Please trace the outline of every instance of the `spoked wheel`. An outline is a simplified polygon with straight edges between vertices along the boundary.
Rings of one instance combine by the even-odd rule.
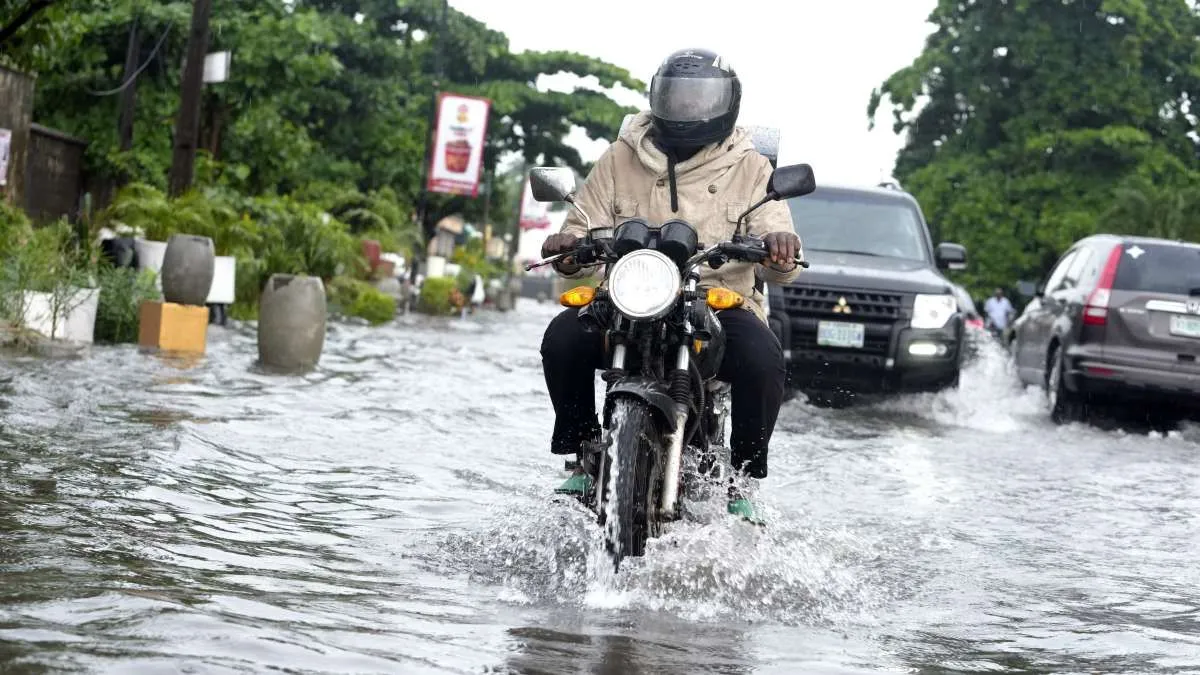
[[[658,433],[651,412],[643,402],[629,397],[615,401],[611,416],[608,447],[601,457],[599,488],[599,520],[604,529],[606,547],[617,569],[625,557],[643,555],[647,538],[659,534],[661,527],[657,513],[657,500],[660,470],[656,448]]]

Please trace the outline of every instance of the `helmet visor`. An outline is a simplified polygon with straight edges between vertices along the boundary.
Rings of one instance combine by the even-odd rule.
[[[673,122],[696,122],[710,120],[721,116],[729,112],[733,103],[734,91],[732,78],[656,77],[650,97],[651,112],[661,119]]]

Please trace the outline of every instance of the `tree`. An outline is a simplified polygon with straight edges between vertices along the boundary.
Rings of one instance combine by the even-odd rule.
[[[431,99],[434,52],[440,0],[213,0],[211,51],[233,51],[232,77],[229,82],[207,86],[202,140],[224,167],[224,183],[248,193],[290,194],[311,184],[336,184],[365,195],[386,189],[409,208],[419,195]],[[179,106],[180,65],[184,53],[192,3],[185,0],[97,0],[81,4],[62,32],[80,36],[72,44],[40,61],[36,109],[40,122],[89,139],[88,165],[93,175],[164,186],[171,157],[172,125]],[[570,94],[537,91],[538,75],[566,72],[595,77],[601,87],[645,88],[621,68],[571,52],[513,54],[504,35],[453,9],[447,16],[443,90],[486,96],[493,100],[484,170],[491,173],[503,157],[516,151],[528,162],[563,164],[586,170],[577,152],[563,141],[574,125],[581,125],[592,138],[614,137],[626,110],[603,93],[582,89]],[[141,50],[133,151],[120,152],[116,88],[122,84],[130,24],[136,15],[144,43]],[[446,214],[458,212],[474,220],[482,214],[484,200],[436,195],[427,227]],[[491,213],[507,213],[511,205],[492,202]]]
[[[867,113],[873,124],[885,96],[893,106],[894,130],[908,134],[894,172],[916,195],[941,237],[959,240],[973,250],[975,263],[965,279],[975,289],[1009,284],[1017,277],[1041,272],[1045,260],[1077,238],[1098,231],[1121,186],[1151,184],[1182,190],[1198,183],[1196,120],[1188,112],[1200,84],[1196,42],[1200,21],[1185,0],[1075,0],[1051,3],[1034,0],[941,0],[928,19],[936,29],[913,64],[893,74],[872,94]]]

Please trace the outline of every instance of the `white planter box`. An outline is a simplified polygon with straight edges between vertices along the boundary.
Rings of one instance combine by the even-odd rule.
[[[206,303],[211,304],[221,304],[228,305],[235,302],[236,258],[229,256],[215,256],[214,261],[214,274],[212,283]]]
[[[54,322],[53,294],[47,292],[25,291],[24,296],[24,308],[23,323],[25,327],[47,337],[60,340],[91,344],[94,339],[94,330],[100,290],[80,288],[63,301],[59,310],[60,314]]]
[[[461,271],[461,265],[452,263],[446,263],[443,276],[451,278],[457,278],[457,277]]]
[[[138,271],[149,269],[154,271],[156,279],[156,286],[161,292],[161,274],[162,266],[167,247],[167,243],[136,238],[134,244],[138,259]]]

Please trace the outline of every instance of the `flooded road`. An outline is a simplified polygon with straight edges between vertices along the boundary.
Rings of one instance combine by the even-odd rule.
[[[762,531],[724,517],[722,503],[702,504],[698,521],[678,524],[616,578],[606,575],[597,531],[577,505],[553,502],[552,491],[565,474],[547,450],[551,419],[537,352],[542,330],[556,308],[524,301],[517,313],[460,321],[407,317],[383,329],[333,324],[320,369],[301,378],[258,373],[253,328],[210,331],[209,356],[199,364],[167,362],[129,347],[94,349],[86,360],[0,360],[0,672],[672,673],[1043,672],[1133,673],[1200,672],[1200,431],[1192,427],[1166,435],[1051,426],[1036,394],[1020,392],[999,352],[987,352],[954,393],[906,398],[858,409],[829,412],[791,401],[782,414],[762,497],[770,525]]]

